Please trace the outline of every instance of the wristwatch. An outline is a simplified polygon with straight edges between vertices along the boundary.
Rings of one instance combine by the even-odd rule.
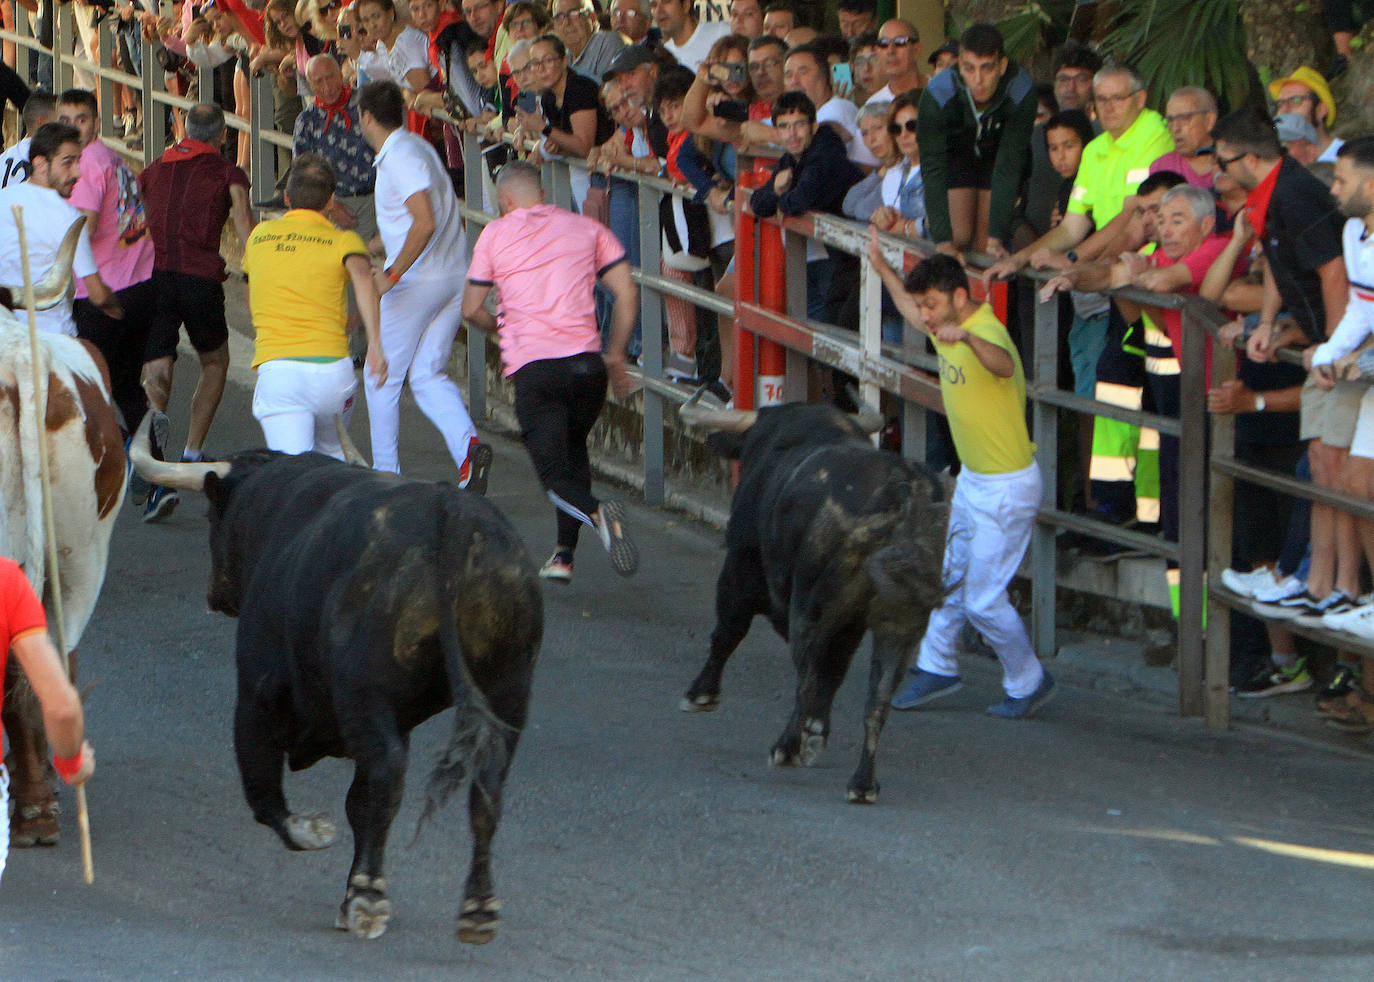
[[[1256,393],[1254,400],[1254,412],[1264,412],[1266,408],[1266,401],[1262,393]]]

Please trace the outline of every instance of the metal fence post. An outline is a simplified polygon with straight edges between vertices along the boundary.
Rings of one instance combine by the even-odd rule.
[[[1182,326],[1181,425],[1179,453],[1179,560],[1180,590],[1178,620],[1179,654],[1179,707],[1181,716],[1197,716],[1203,713],[1203,662],[1205,581],[1207,480],[1206,447],[1205,362],[1207,343],[1206,329],[1187,307],[1181,311]]]
[[[53,17],[53,76],[54,92],[58,94],[72,87],[73,6],[69,3],[60,3],[50,0],[47,6],[48,14]]]
[[[742,326],[739,308],[740,303],[757,303],[756,260],[756,233],[758,221],[748,210],[748,198],[745,192],[751,189],[750,181],[755,178],[755,173],[741,171],[736,191],[737,229],[735,254],[736,266],[736,297],[735,326],[737,341],[737,366],[734,402],[737,409],[755,409],[754,334]]]
[[[664,417],[663,397],[647,385],[643,390],[643,454],[644,492],[646,503],[660,507],[665,501],[665,481],[663,421]],[[640,290],[641,349],[641,370],[646,378],[659,379],[663,378],[663,300],[655,290]],[[642,228],[640,239],[640,269],[657,276],[661,271],[661,240],[656,227],[650,235]],[[638,215],[657,215],[660,193],[647,184],[639,183],[637,187]]]
[[[467,356],[468,406],[470,414],[474,419],[483,420],[487,418],[486,395],[486,333],[477,327],[468,323],[465,333]],[[477,138],[463,139],[465,205],[484,211],[484,186],[482,169],[486,164]],[[465,220],[466,258],[469,264],[482,226],[470,220]]]
[[[20,44],[16,46],[16,70],[22,80],[27,84],[30,79],[31,59],[36,57],[26,45]],[[34,37],[28,14],[20,5],[15,5],[15,32],[23,37]]]
[[[1206,722],[1209,729],[1222,730],[1229,726],[1230,611],[1214,599],[1209,591],[1206,608],[1207,626],[1206,633],[1204,691]],[[1235,480],[1227,471],[1218,470],[1211,473],[1208,494],[1208,582],[1220,583],[1221,572],[1230,566],[1232,556]],[[1211,449],[1213,454],[1230,457],[1234,454],[1235,418],[1232,414],[1221,413],[1211,416]],[[1237,358],[1236,351],[1215,345],[1212,385],[1219,385],[1235,377]]]
[[[96,82],[99,116],[97,134],[113,135],[115,82],[103,75],[97,75]],[[114,34],[108,20],[101,22],[96,28],[98,59],[100,67],[107,68],[112,67],[115,45]]]
[[[167,115],[170,111],[168,106],[154,100],[154,93],[165,92],[165,81],[161,66],[155,60],[153,48],[154,42],[145,42],[142,46],[142,62],[143,84],[140,92],[143,121],[143,159],[145,167],[160,157],[166,148],[167,136]]]
[[[269,200],[275,195],[276,171],[276,146],[262,140],[262,133],[273,129],[274,95],[272,87],[276,84],[271,76],[265,73],[259,78],[250,78],[250,116],[251,180],[253,201],[264,202]]]
[[[799,321],[807,318],[806,269],[807,241],[805,237],[789,232],[784,232],[785,294],[785,310],[788,316]],[[780,401],[806,401],[809,387],[808,374],[809,359],[802,353],[785,348],[785,381]]]
[[[758,302],[760,306],[779,312],[786,310],[788,272],[787,257],[782,238],[782,229],[776,224],[766,222],[756,226],[759,247],[758,278]],[[783,400],[783,386],[786,369],[785,349],[770,339],[760,337],[757,342],[758,358],[757,392],[754,405],[759,407],[780,404]]]
[[[1058,499],[1058,409],[1036,397],[1041,389],[1057,389],[1059,330],[1059,309],[1058,296],[1042,301],[1037,295],[1034,309],[1032,382],[1028,389],[1032,402],[1032,435],[1037,447],[1036,455],[1043,482],[1042,506],[1056,508]],[[1037,521],[1033,530],[1031,547],[1032,619],[1032,645],[1041,658],[1053,657],[1057,652],[1057,581],[1056,528],[1046,523]],[[1037,285],[1032,281],[1024,280],[1033,290]]]

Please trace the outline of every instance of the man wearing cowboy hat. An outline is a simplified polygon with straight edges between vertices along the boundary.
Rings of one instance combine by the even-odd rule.
[[[1337,106],[1326,81],[1315,69],[1301,65],[1288,76],[1269,83],[1269,93],[1276,103],[1276,114],[1300,114],[1306,117],[1316,131],[1318,137],[1316,162],[1334,162],[1338,151],[1345,141],[1331,137],[1329,130],[1337,118]]]

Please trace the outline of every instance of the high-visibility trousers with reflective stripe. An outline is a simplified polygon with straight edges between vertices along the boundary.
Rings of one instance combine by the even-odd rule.
[[[1097,416],[1093,422],[1093,440],[1089,476],[1096,486],[1093,494],[1100,499],[1123,501],[1134,495],[1136,519],[1144,523],[1157,523],[1159,515],[1158,433],[1117,420]],[[1133,410],[1141,410],[1145,378],[1141,340],[1132,335],[1114,306],[1109,321],[1107,344],[1099,361],[1095,394],[1098,400]]]

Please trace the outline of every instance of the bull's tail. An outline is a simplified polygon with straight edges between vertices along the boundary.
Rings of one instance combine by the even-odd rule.
[[[459,628],[457,603],[444,603],[440,626],[440,641],[454,705],[455,723],[454,731],[429,778],[424,808],[416,826],[417,840],[421,829],[467,781],[490,767],[503,773],[507,763],[508,748],[507,735],[514,729],[496,715],[483,691],[473,678],[465,657]],[[462,585],[462,570],[444,569],[439,572],[456,596]],[[465,532],[471,539],[469,558],[482,549],[481,533],[472,533],[470,526]],[[447,560],[454,549],[444,547],[441,552]],[[444,533],[446,543],[452,530],[446,527]]]
[[[877,632],[890,631],[901,636],[907,636],[922,628],[930,611],[942,603],[953,585],[943,582],[942,572],[949,504],[920,494],[918,487],[913,487],[893,528],[888,545],[872,554],[864,566],[874,588],[870,608],[870,625]]]

